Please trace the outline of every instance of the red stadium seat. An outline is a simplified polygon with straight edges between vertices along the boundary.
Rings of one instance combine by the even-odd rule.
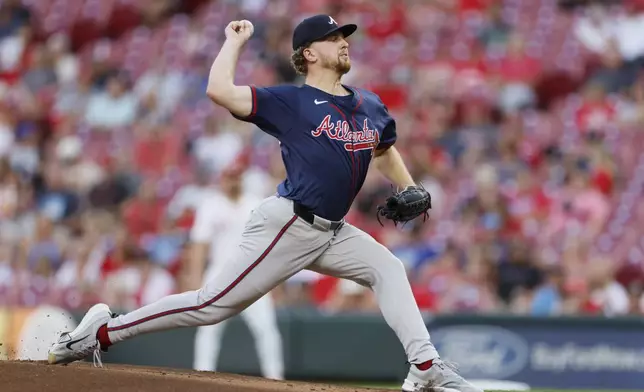
[[[113,9],[107,21],[107,25],[105,31],[106,36],[112,39],[117,39],[130,30],[140,25],[141,21],[142,21],[141,16],[137,9],[131,6],[123,5],[116,5]]]
[[[71,49],[76,52],[82,50],[87,45],[97,40],[103,36],[104,30],[95,20],[87,19],[79,20],[74,23],[70,30]]]

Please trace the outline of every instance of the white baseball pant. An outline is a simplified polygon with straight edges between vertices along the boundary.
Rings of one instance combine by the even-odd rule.
[[[384,318],[400,340],[410,364],[419,364],[438,357],[416,303],[402,263],[390,251],[367,234],[354,226],[346,223],[335,231],[329,230],[329,221],[316,217],[314,223],[310,224],[295,214],[292,201],[277,196],[272,196],[262,201],[251,213],[238,248],[226,267],[201,289],[168,296],[156,302],[110,320],[107,327],[108,337],[113,344],[146,333],[182,327],[189,327],[216,324],[237,314],[282,282],[304,268],[333,276],[352,280],[373,290]]]

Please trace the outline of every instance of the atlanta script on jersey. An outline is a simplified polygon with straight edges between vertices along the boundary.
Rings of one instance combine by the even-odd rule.
[[[377,130],[373,129],[369,129],[368,120],[364,118],[362,129],[354,132],[347,121],[339,120],[335,123],[331,122],[332,117],[330,114],[325,116],[323,120],[317,128],[310,133],[317,138],[324,133],[330,139],[342,142],[346,151],[375,150],[380,142],[380,136]]]

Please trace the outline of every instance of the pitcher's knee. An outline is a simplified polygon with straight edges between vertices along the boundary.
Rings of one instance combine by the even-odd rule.
[[[388,280],[399,280],[403,279],[407,280],[407,272],[404,265],[401,260],[397,258],[392,256],[392,257],[383,259],[382,262],[378,263],[375,267],[375,278],[373,283],[377,284],[381,281]]]
[[[197,305],[192,309],[188,313],[197,320],[198,325],[205,326],[213,325],[225,320],[240,312],[236,308],[229,306],[223,306],[217,303],[219,301],[212,301],[212,297],[202,289],[199,289],[197,296]]]
[[[390,262],[390,267],[391,269],[390,274],[399,278],[407,279],[407,271],[405,267],[405,266],[401,260],[397,258],[393,258]]]

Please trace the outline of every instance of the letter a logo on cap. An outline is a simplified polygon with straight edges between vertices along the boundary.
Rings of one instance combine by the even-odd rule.
[[[337,23],[330,15],[329,18],[329,22],[327,22],[331,25],[335,24],[336,26],[337,24]]]

